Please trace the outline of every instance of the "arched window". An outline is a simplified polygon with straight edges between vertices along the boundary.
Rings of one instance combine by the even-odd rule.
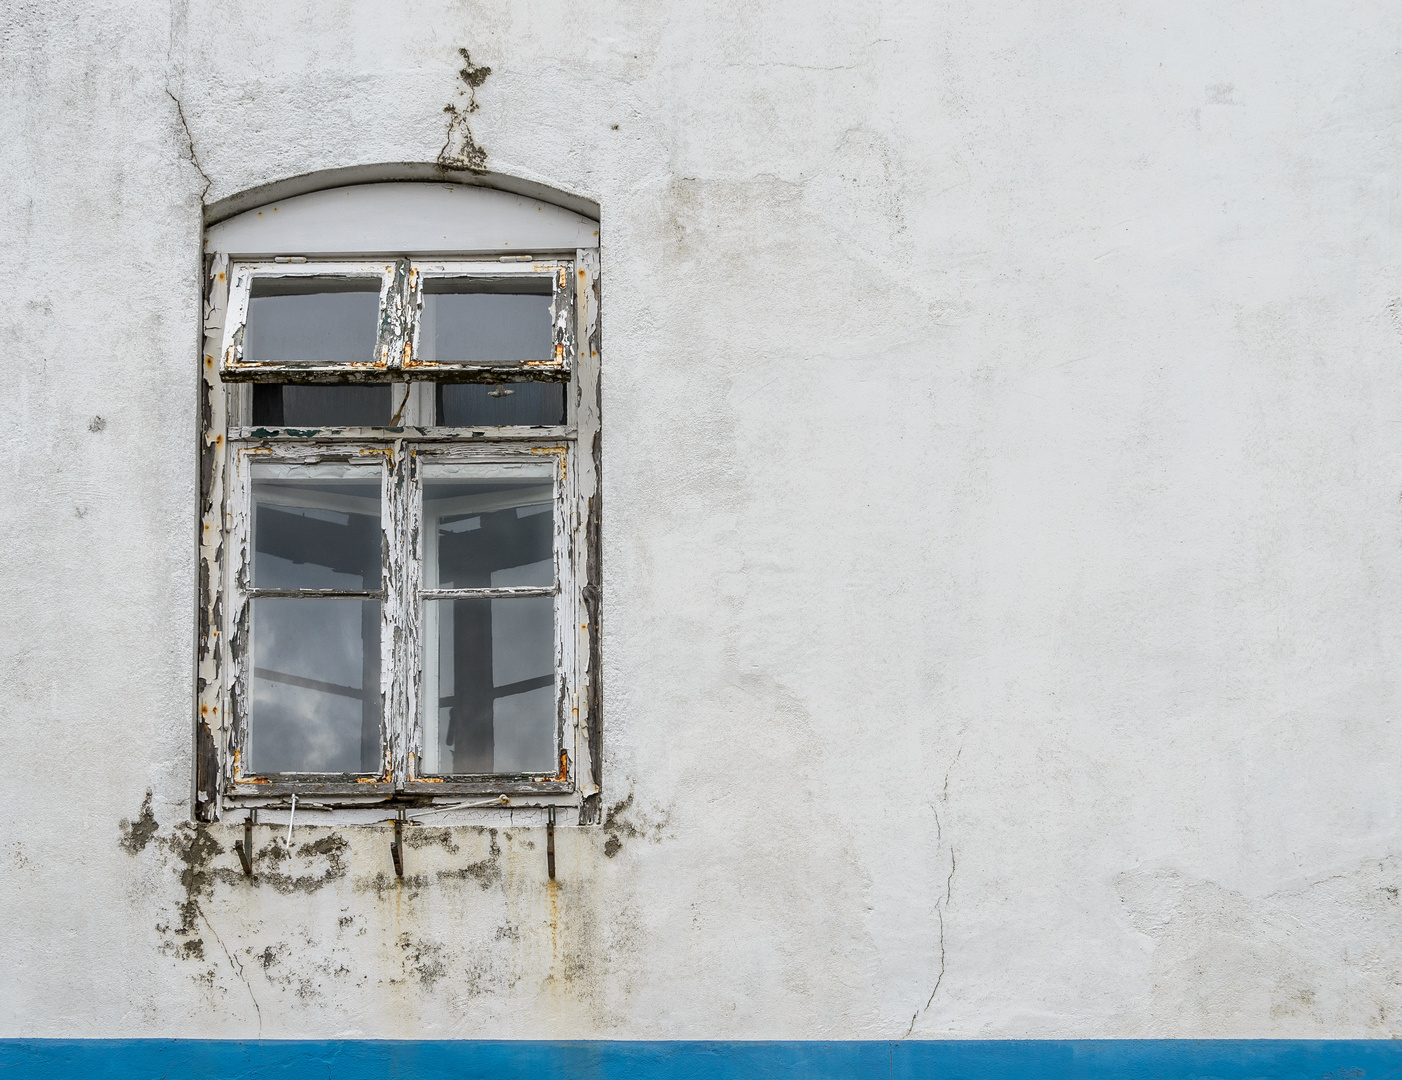
[[[322,190],[249,209],[208,228],[204,366],[197,810],[208,821],[230,807],[279,805],[292,797],[331,807],[479,802],[576,808],[590,821],[598,804],[598,229],[596,221],[560,206],[481,186],[387,181]]]

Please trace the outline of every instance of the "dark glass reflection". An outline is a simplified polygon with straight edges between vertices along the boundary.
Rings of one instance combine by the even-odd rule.
[[[369,362],[374,359],[378,333],[380,280],[376,278],[294,277],[255,277],[252,282],[243,342],[243,357],[246,362],[281,363],[328,363]]]
[[[253,385],[252,404],[252,425],[257,426],[322,427],[355,426],[386,426],[391,420],[391,388],[388,384],[368,385],[305,385],[277,383]]]
[[[380,773],[380,601],[349,598],[261,598],[252,601],[252,678],[250,682],[249,732],[245,770],[254,774],[297,773]]]
[[[428,587],[453,588],[479,588],[553,585],[553,483],[549,478],[527,475],[517,478],[472,479],[427,477],[424,481],[424,531],[433,549],[424,572]]]
[[[436,279],[425,279],[418,348],[420,360],[431,362],[515,362],[525,360],[546,360],[553,357],[552,304],[552,281],[548,278],[532,280]]]
[[[556,770],[556,697],[554,647],[553,598],[461,599],[427,602],[425,614],[427,647],[437,655],[437,699],[428,701],[428,735],[437,751],[436,767],[429,761],[430,770],[441,774],[552,773]]]
[[[518,382],[494,386],[479,384],[437,384],[437,424],[445,426],[527,426],[560,425],[566,422],[566,386],[562,383]]]
[[[257,589],[314,589],[379,590],[382,553],[379,472],[375,469],[342,469],[338,467],[294,467],[271,465],[254,467],[252,484],[253,506],[253,586]]]

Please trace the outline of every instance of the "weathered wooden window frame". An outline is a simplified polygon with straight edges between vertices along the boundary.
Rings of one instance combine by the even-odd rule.
[[[213,821],[226,806],[278,805],[295,794],[328,806],[418,805],[481,795],[497,795],[512,805],[575,805],[582,824],[598,818],[598,492],[599,412],[597,249],[580,249],[556,255],[446,258],[308,259],[292,256],[235,261],[215,251],[209,259],[203,366],[201,586],[195,816]],[[242,772],[243,702],[247,700],[246,640],[251,592],[246,579],[250,465],[254,460],[288,462],[367,461],[380,461],[384,549],[381,666],[383,772],[376,776],[252,776]],[[555,597],[558,771],[549,775],[446,777],[418,775],[423,727],[418,705],[422,672],[421,613],[421,463],[499,463],[544,460],[555,463]],[[245,360],[241,346],[251,281],[257,276],[328,276],[378,276],[382,314],[374,360],[369,364],[269,364]],[[523,363],[419,363],[416,335],[425,278],[470,276],[509,278],[523,275],[551,277],[554,355]],[[391,382],[395,387],[395,426],[380,428],[275,429],[251,425],[249,385],[254,382]],[[431,394],[434,383],[552,381],[568,384],[566,423],[547,427],[437,427]],[[463,590],[464,595],[489,594],[496,590]]]
[[[569,380],[574,353],[576,307],[571,260],[535,260],[525,263],[478,260],[398,260],[241,261],[234,264],[227,306],[228,326],[221,354],[221,374],[226,381],[326,382],[381,382],[389,379],[490,382]],[[373,360],[360,362],[292,363],[249,360],[244,357],[243,340],[253,280],[260,278],[298,278],[378,279],[380,283],[380,318]],[[494,280],[533,278],[549,280],[552,286],[552,355],[511,362],[427,361],[418,359],[424,281],[436,278]]]

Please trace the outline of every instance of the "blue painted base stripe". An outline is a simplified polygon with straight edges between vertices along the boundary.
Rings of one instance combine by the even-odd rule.
[[[1402,1042],[1271,1040],[1036,1040],[875,1042],[747,1041],[450,1041],[0,1040],[0,1080],[147,1078],[166,1080],[278,1080],[313,1076],[345,1080],[523,1080],[554,1076],[587,1080],[726,1080],[781,1077],[793,1080],[926,1080],[1257,1080],[1402,1080]]]

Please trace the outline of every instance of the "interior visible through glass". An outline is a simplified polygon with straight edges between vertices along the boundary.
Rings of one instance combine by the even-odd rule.
[[[433,655],[436,678],[425,685],[437,689],[425,703],[428,722],[424,774],[552,773],[556,771],[556,682],[554,656],[554,599],[547,597],[529,597],[432,600],[425,603],[426,648]]]
[[[527,426],[560,425],[566,422],[566,387],[564,383],[516,382],[497,386],[471,383],[437,385],[436,422],[444,426]]]
[[[298,773],[380,773],[380,680],[381,599],[374,596],[260,596],[265,590],[333,590],[371,594],[381,588],[381,470],[376,465],[256,463],[252,467],[251,675],[245,771],[255,774]]]
[[[282,383],[257,383],[252,386],[252,425],[257,426],[284,426],[305,428],[389,425],[392,414],[392,387],[388,384],[360,385],[305,385]]]
[[[423,299],[418,344],[418,359],[427,362],[512,362],[553,359],[552,302],[552,277],[542,276],[530,278],[489,279],[477,278],[426,278],[423,285]]]
[[[513,586],[550,586],[554,584],[553,547],[553,468],[549,466],[487,466],[488,475],[445,476],[433,474],[434,465],[424,466],[423,500],[425,552],[424,583],[427,588],[495,588]]]
[[[261,597],[253,600],[251,636],[253,668],[250,683],[249,726],[245,771],[259,775],[283,773],[380,773],[380,655],[381,603],[378,599]]]
[[[375,466],[259,464],[252,466],[253,540],[253,588],[258,589],[326,589],[373,591],[379,590],[382,556],[380,469]]]
[[[252,279],[243,343],[244,362],[275,363],[367,363],[375,358],[379,318],[380,279],[375,277],[281,277],[259,276]]]
[[[424,605],[424,757],[421,770],[426,774],[554,773],[557,731],[554,595],[427,600]],[[426,588],[483,589],[519,587],[554,589],[554,465],[533,464],[423,466],[424,584]]]

